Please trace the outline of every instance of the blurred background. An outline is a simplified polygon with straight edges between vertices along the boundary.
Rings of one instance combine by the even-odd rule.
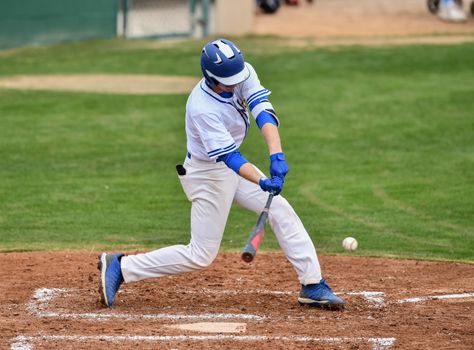
[[[125,38],[199,38],[218,35],[237,36],[252,34],[310,38],[324,41],[325,39],[372,38],[419,36],[427,35],[450,36],[457,34],[469,35],[471,40],[474,33],[473,2],[464,0],[313,0],[172,0],[84,0],[79,2],[70,0],[3,0],[0,15],[0,49],[58,43],[83,39],[120,37]]]

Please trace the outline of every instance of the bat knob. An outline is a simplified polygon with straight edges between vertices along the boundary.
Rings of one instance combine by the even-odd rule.
[[[248,263],[252,262],[254,257],[251,253],[247,252],[243,252],[241,257],[244,262]]]

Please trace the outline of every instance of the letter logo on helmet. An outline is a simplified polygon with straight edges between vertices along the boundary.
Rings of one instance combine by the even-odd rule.
[[[227,86],[236,85],[244,81],[249,77],[250,73],[249,69],[247,68],[242,54],[235,44],[228,40],[224,39],[217,39],[206,44],[202,50],[201,59],[201,67],[203,75],[210,86],[213,87],[220,83]]]

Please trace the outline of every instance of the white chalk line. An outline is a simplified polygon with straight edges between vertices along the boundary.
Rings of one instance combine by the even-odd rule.
[[[95,336],[69,335],[40,335],[32,336],[18,335],[12,340],[10,350],[33,350],[33,344],[37,342],[60,341],[69,341],[84,342],[103,341],[115,343],[128,342],[149,342],[154,343],[180,341],[278,341],[301,342],[326,343],[339,343],[346,342],[355,343],[366,342],[372,345],[372,349],[377,350],[382,350],[389,349],[395,344],[396,338],[348,337],[323,337],[301,336],[291,336],[279,335],[273,336],[251,335],[226,335],[221,334],[217,335],[183,335],[171,336],[167,335],[159,336],[149,336],[129,335],[115,336],[99,335]]]
[[[402,299],[398,300],[396,303],[414,303],[432,300],[454,299],[473,297],[474,297],[474,293],[464,293],[460,294],[455,294],[441,295],[437,295],[418,297]]]
[[[346,293],[345,294],[350,295],[362,295],[365,300],[369,303],[369,307],[372,307],[379,308],[383,306],[385,302],[384,296],[385,294],[384,292],[370,291],[352,291],[354,292],[348,292]],[[344,294],[345,293],[337,293],[335,294]]]
[[[190,321],[203,320],[247,320],[260,321],[266,319],[266,316],[261,316],[249,314],[212,313],[197,314],[193,315],[185,314],[170,314],[166,313],[156,314],[141,314],[137,315],[124,313],[109,314],[91,313],[68,313],[46,312],[40,312],[35,315],[41,318],[82,319],[107,320],[111,319],[132,320],[186,320]]]
[[[261,289],[247,290],[236,290],[228,289],[224,290],[205,288],[198,288],[200,289],[182,291],[183,294],[207,294],[230,295],[244,295],[253,294],[251,295],[257,294],[276,295],[280,295],[284,296],[297,294],[299,292],[293,291],[274,291]]]

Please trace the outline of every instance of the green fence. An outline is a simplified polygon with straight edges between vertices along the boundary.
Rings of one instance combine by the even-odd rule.
[[[118,0],[1,0],[0,5],[0,49],[24,46],[37,45],[91,38],[106,38],[115,36],[117,27],[117,14]]]

